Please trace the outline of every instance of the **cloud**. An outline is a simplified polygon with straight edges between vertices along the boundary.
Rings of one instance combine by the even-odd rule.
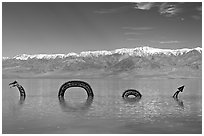
[[[98,10],[94,11],[94,13],[101,14],[116,13],[117,13],[121,11],[123,11],[130,8],[131,6],[132,5],[127,5],[125,6],[117,7],[115,8],[103,9]]]
[[[191,17],[196,20],[201,20],[202,17],[197,15],[192,15]]]
[[[139,36],[146,34],[145,33],[150,31],[151,30],[155,28],[149,27],[122,27],[122,29],[124,29],[129,32],[125,32],[124,35],[128,37]],[[131,38],[126,39],[129,40],[137,40],[139,39]]]
[[[135,38],[128,38],[125,40],[130,41],[136,41],[134,40],[138,41],[141,41],[141,39]]]
[[[166,15],[164,16],[169,17],[177,15],[179,12],[180,14],[182,10],[183,9],[179,8],[178,3],[177,5],[169,3],[162,3],[159,7],[159,13],[162,15]]]
[[[154,2],[139,2],[138,4],[137,2],[135,8],[138,9],[145,10],[149,10],[154,6]]]
[[[154,28],[150,27],[123,27],[123,29],[132,30],[136,30],[143,31],[152,30]]]
[[[202,12],[202,6],[198,6],[197,8],[196,6],[196,10]]]
[[[117,9],[113,9],[115,8],[111,9],[102,9],[95,11],[94,12],[94,13],[103,14],[112,13],[117,11]]]
[[[153,7],[157,7],[158,8],[158,12],[162,15],[167,16],[165,17],[170,17],[176,15],[182,11],[182,10],[179,6],[180,3],[170,3],[166,2],[162,3],[156,2],[138,2],[140,3],[136,3],[135,9],[145,10],[149,10]]]
[[[142,35],[144,33],[134,32],[125,32],[124,35]]]
[[[194,12],[194,14],[190,16],[195,20],[201,20],[202,18],[202,5],[200,6],[195,7],[195,9],[193,9],[197,12]],[[197,13],[197,14],[196,15],[196,13]]]
[[[106,9],[102,9],[94,11],[94,13],[100,14],[104,14],[115,13],[123,12],[130,9],[147,11],[152,9],[154,8],[153,12],[156,10],[159,14],[165,17],[175,17],[175,16],[181,20],[179,21],[184,21],[185,17],[189,17],[196,20],[201,20],[202,16],[202,3],[200,2],[161,2],[133,2],[133,3],[118,7]]]
[[[178,43],[182,43],[184,41],[159,41],[160,44],[171,44]]]
[[[163,44],[170,44],[183,43],[187,41],[179,41],[175,40],[163,41],[157,41],[151,40],[150,42],[158,43]]]

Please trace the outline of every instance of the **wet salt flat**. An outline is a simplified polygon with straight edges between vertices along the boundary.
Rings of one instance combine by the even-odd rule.
[[[80,79],[90,84],[94,93],[94,99],[87,99],[86,91],[81,88],[70,88],[66,91],[64,100],[59,100],[57,96],[60,86],[65,82],[74,79],[16,79],[25,89],[27,95],[25,100],[20,100],[19,93],[17,88],[9,88],[8,84],[14,81],[15,79],[2,79],[2,133],[27,133],[31,134],[36,133],[101,133],[136,133],[152,133],[201,133],[202,127],[202,83],[201,78],[187,79],[145,79],[140,78],[131,80],[110,79]],[[141,100],[134,102],[122,99],[122,93],[129,88],[137,89],[142,95]],[[178,101],[171,97],[180,85],[185,85],[184,92],[180,93]]]

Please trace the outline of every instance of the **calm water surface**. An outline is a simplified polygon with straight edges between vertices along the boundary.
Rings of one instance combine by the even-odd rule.
[[[3,79],[2,84],[2,133],[27,133],[31,134],[36,133],[113,133],[202,133],[202,82],[200,77],[195,79],[140,79],[130,80],[108,79],[82,79],[91,85],[95,95],[93,100],[87,98],[86,91],[81,88],[70,88],[65,92],[65,101],[59,101],[57,96],[59,88],[63,83],[73,79],[17,79],[18,82],[25,88],[27,96],[25,100],[20,100],[17,88],[9,88],[8,84],[16,79]],[[123,100],[121,96],[124,90],[125,90],[130,88],[134,88],[141,92],[142,98],[140,101],[134,102]],[[185,85],[184,92],[179,94],[179,100],[175,100],[171,97],[180,85]]]

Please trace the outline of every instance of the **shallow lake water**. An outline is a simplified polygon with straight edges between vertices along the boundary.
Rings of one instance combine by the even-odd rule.
[[[91,85],[94,93],[94,99],[87,99],[87,95],[84,89],[76,87],[67,89],[65,93],[64,101],[59,101],[57,96],[60,87],[64,82],[75,79],[2,79],[2,134],[21,133],[36,134],[49,133],[96,133],[108,134],[113,133],[117,134],[128,133],[140,134],[175,133],[202,133],[202,78],[186,79],[145,79],[140,78],[132,80],[112,79],[108,79],[77,79],[85,81]],[[142,98],[138,101],[129,101],[125,100],[121,97],[123,92],[130,87],[137,90],[142,94]],[[8,84],[16,80],[24,87],[27,94],[25,100],[20,99],[17,88],[9,88]],[[176,100],[171,97],[180,85],[185,85],[184,91],[178,95],[180,99]]]

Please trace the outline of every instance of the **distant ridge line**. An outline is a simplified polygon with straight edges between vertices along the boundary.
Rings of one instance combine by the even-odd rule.
[[[66,54],[36,54],[32,55],[24,54],[17,55],[11,58],[7,57],[2,57],[3,60],[12,59],[22,60],[33,59],[48,59],[65,58],[71,56],[77,57],[81,57],[96,56],[94,57],[109,55],[116,54],[126,54],[132,56],[145,56],[158,54],[173,55],[178,56],[176,55],[181,55],[190,51],[195,50],[199,52],[200,53],[202,53],[202,48],[200,47],[193,48],[191,49],[187,48],[177,49],[165,49],[155,48],[147,46],[142,46],[144,47],[129,48],[125,48],[117,49],[109,51],[105,50],[97,51],[82,51],[82,52],[78,54],[73,52]]]

